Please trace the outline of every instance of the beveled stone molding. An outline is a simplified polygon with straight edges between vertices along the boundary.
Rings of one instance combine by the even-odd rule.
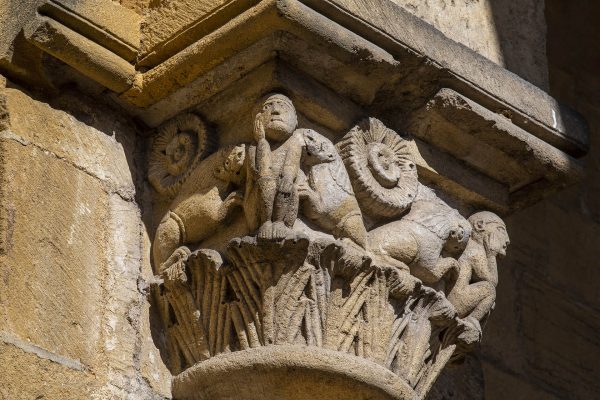
[[[468,49],[446,38],[433,28],[387,0],[314,0],[216,1],[214,9],[187,13],[178,17],[188,22],[180,29],[158,35],[156,40],[139,48],[139,31],[135,32],[137,22],[124,26],[100,20],[107,11],[93,15],[91,7],[64,0],[50,0],[40,8],[41,16],[26,29],[26,35],[34,44],[120,95],[117,101],[150,126],[156,126],[186,110],[194,109],[218,125],[222,116],[212,114],[211,107],[229,92],[246,85],[255,93],[247,93],[248,99],[277,87],[287,88],[294,96],[314,99],[313,104],[297,102],[310,119],[337,132],[348,131],[359,118],[374,114],[396,130],[414,133],[422,157],[416,160],[422,178],[473,208],[486,208],[505,215],[579,180],[582,168],[577,160],[588,148],[587,128],[577,115],[561,106],[544,92]],[[152,23],[160,23],[161,10],[159,6],[141,29],[158,34]],[[101,10],[117,7],[98,1]],[[445,128],[450,129],[455,140],[446,139]],[[256,79],[271,87],[257,88]],[[165,10],[164,18],[172,17],[173,10]],[[316,106],[324,110],[324,115],[315,114]],[[137,60],[132,60],[131,51],[137,51]],[[331,104],[341,100],[343,107]]]

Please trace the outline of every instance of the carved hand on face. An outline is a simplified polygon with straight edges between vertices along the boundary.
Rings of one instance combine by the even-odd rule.
[[[169,162],[167,165],[168,172],[172,175],[177,175],[183,172],[189,165],[195,152],[193,148],[194,146],[192,135],[187,132],[182,132],[177,135],[169,142],[164,151],[168,158]]]
[[[290,99],[280,94],[275,94],[268,97],[263,103],[263,105],[257,116],[261,123],[267,138],[277,142],[282,142],[288,138],[295,131],[297,124],[297,116],[293,105]]]
[[[388,146],[383,143],[379,143],[375,142],[368,145],[367,154],[367,159],[369,168],[373,176],[377,181],[381,185],[385,188],[390,189],[397,186],[404,172],[415,169],[414,163],[407,158],[401,157]]]

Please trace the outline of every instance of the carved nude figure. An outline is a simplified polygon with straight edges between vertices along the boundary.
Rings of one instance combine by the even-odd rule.
[[[454,256],[464,249],[470,235],[471,227],[467,220],[441,200],[428,188],[420,186],[419,193],[408,214],[401,219],[384,225],[369,232],[368,237],[369,249],[374,253],[393,263],[400,261],[399,265],[405,264],[409,266],[411,274],[427,285],[434,287],[445,277],[449,274],[458,272],[458,263]]]
[[[236,208],[242,206],[242,197],[236,189],[242,184],[245,178],[245,144],[234,146],[226,147],[203,160],[191,173],[182,189],[172,203],[159,225],[156,234],[153,245],[153,257],[156,269],[162,270],[161,265],[181,246],[191,243],[197,243],[207,238],[226,222]]]
[[[363,248],[366,247],[367,234],[360,209],[354,194],[350,180],[342,159],[331,141],[313,130],[306,129],[296,131],[301,134],[304,141],[302,164],[305,169],[307,181],[300,184],[300,196],[303,201],[303,214],[337,238],[348,238]]]
[[[468,219],[472,226],[472,234],[465,250],[458,261],[460,267],[458,277],[449,292],[448,298],[455,307],[461,318],[471,317],[481,321],[493,308],[496,296],[496,287],[498,282],[497,261],[497,256],[504,256],[509,243],[509,239],[504,222],[496,214],[485,211],[474,214]]]
[[[258,210],[258,237],[265,239],[282,239],[295,234],[291,229],[297,217],[299,200],[297,186],[297,179],[302,153],[302,139],[295,132],[297,125],[297,118],[295,109],[291,101],[287,96],[277,93],[272,93],[264,97],[256,114],[254,132],[256,145],[250,149],[250,170],[256,193]]]

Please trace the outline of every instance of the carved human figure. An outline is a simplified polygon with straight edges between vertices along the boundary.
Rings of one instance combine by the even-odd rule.
[[[254,132],[255,145],[249,151],[252,177],[257,199],[258,237],[264,239],[282,239],[294,235],[292,227],[297,217],[299,200],[297,187],[296,183],[302,154],[302,139],[295,132],[297,125],[297,116],[292,101],[285,95],[278,93],[271,93],[263,97],[256,114]]]
[[[342,159],[331,141],[313,130],[307,129],[298,130],[304,141],[304,147],[302,163],[306,176],[306,180],[299,183],[303,214],[319,226],[332,234],[336,238],[347,238],[365,249],[367,235],[361,211],[354,194],[350,180]]]
[[[458,273],[458,261],[451,256],[456,256],[464,249],[470,235],[471,227],[466,219],[436,196],[434,192],[423,186],[419,186],[419,193],[408,214],[399,220],[388,223],[369,232],[368,236],[369,248],[375,254],[393,263],[405,264],[410,267],[410,273],[429,286],[439,288],[438,283],[453,272]]]
[[[153,258],[156,268],[161,271],[166,260],[181,246],[202,241],[210,236],[221,226],[226,223],[236,208],[242,206],[242,195],[236,189],[245,181],[245,144],[224,148],[201,161],[195,169],[191,172],[184,185],[172,203],[158,226],[153,244]]]
[[[491,212],[483,211],[474,214],[468,219],[472,226],[472,234],[464,252],[459,259],[459,272],[458,277],[448,293],[448,298],[455,307],[461,318],[471,317],[481,321],[493,308],[496,296],[496,287],[498,282],[497,261],[497,256],[504,256],[509,243],[509,239],[504,222],[495,214]]]

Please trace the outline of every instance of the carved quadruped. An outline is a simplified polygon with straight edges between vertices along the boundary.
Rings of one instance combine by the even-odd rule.
[[[418,180],[410,138],[401,136],[373,117],[360,122],[337,143],[312,129],[298,128],[298,119],[292,99],[282,93],[269,93],[260,99],[255,110],[252,142],[225,146],[208,155],[208,139],[203,148],[182,139],[191,136],[181,122],[159,130],[158,157],[165,166],[175,153],[168,146],[177,147],[183,155],[168,165],[171,176],[155,189],[169,200],[153,242],[153,261],[161,282],[168,352],[180,398],[207,398],[200,394],[192,395],[190,379],[215,379],[213,367],[224,374],[229,353],[250,352],[260,358],[274,346],[296,350],[300,346],[328,358],[332,351],[391,372],[398,382],[398,394],[380,398],[424,398],[445,365],[458,359],[481,340],[481,325],[493,307],[497,282],[496,257],[504,254],[509,242],[504,222],[492,212],[478,212],[467,219]],[[338,379],[348,379],[344,372],[317,362],[311,367],[325,374],[341,374]],[[279,360],[281,368],[294,362],[284,358]],[[212,387],[214,398],[227,395]],[[166,181],[178,190],[164,190]],[[193,118],[195,126],[206,126]],[[248,394],[248,400],[261,397]],[[201,140],[196,129],[194,139]]]

